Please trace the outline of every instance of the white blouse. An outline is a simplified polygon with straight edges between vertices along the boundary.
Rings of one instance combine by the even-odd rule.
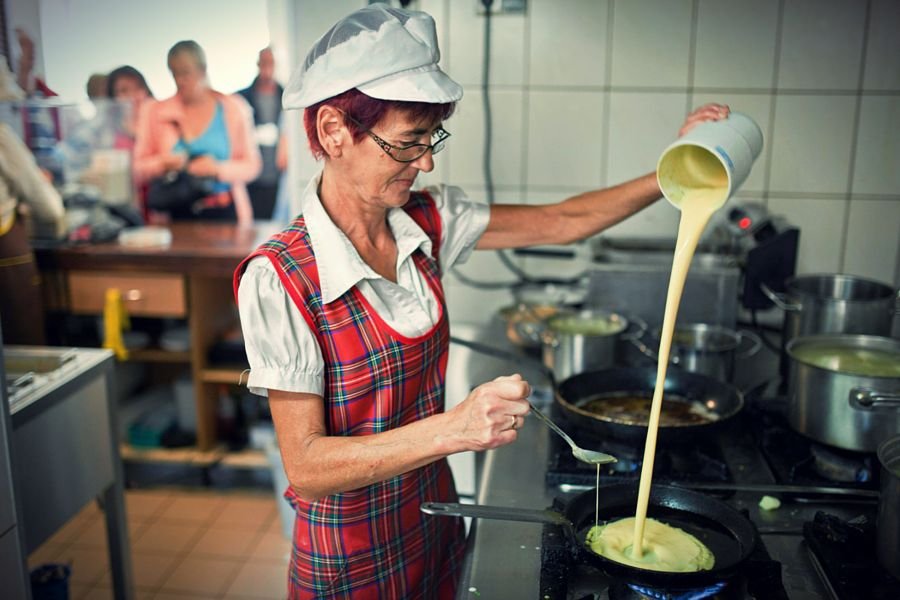
[[[316,257],[323,303],[333,302],[355,285],[380,317],[400,334],[409,337],[422,335],[435,325],[440,314],[439,303],[412,259],[413,253],[418,247],[431,256],[431,242],[423,230],[400,208],[389,210],[387,220],[398,246],[396,283],[383,278],[364,262],[345,234],[331,220],[316,194],[321,174],[311,180],[301,197],[301,209]],[[267,257],[257,257],[248,264],[239,286],[238,297],[240,317],[250,370],[248,385],[251,392],[266,397],[268,389],[324,395],[324,362],[318,342],[301,313],[282,285],[273,266]],[[435,200],[442,223],[439,258],[442,273],[446,273],[453,265],[465,262],[488,225],[490,206],[469,200],[459,187],[441,186],[426,189]]]

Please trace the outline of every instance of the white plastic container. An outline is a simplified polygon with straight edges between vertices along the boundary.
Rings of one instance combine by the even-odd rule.
[[[657,179],[664,196],[675,206],[679,207],[687,190],[700,188],[725,187],[722,204],[737,190],[747,177],[763,146],[762,132],[753,119],[745,114],[732,111],[727,119],[701,123],[673,143],[662,153],[657,166]]]

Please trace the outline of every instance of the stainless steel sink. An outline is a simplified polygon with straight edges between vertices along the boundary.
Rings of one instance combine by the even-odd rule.
[[[45,374],[58,370],[76,358],[78,349],[70,348],[34,348],[9,346],[4,349],[5,367],[8,380],[13,380],[30,373],[39,374]]]

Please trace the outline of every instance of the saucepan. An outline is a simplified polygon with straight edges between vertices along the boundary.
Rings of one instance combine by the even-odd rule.
[[[542,346],[542,336],[547,320],[561,310],[575,309],[582,303],[587,292],[587,281],[583,279],[544,279],[520,283],[511,289],[515,303],[501,308],[498,313],[505,326],[507,338],[517,347],[540,353]]]
[[[761,339],[755,334],[746,330],[732,330],[721,326],[703,323],[694,323],[675,326],[670,355],[670,363],[688,371],[709,376],[719,380],[729,382],[733,380],[736,359],[750,358],[761,349]],[[655,363],[658,358],[658,349],[660,332],[656,329],[650,337],[648,344],[639,339],[633,339],[632,343],[642,355]]]
[[[560,380],[581,372],[612,367],[616,362],[618,348],[621,340],[636,340],[644,334],[647,325],[637,317],[603,309],[592,308],[576,310],[561,310],[547,319],[541,336],[544,344],[543,359],[545,366],[553,370],[555,377]]]
[[[646,419],[656,380],[656,368],[617,368],[580,373],[567,378],[557,385],[553,371],[527,357],[480,343],[451,337],[451,341],[492,357],[516,363],[523,363],[541,370],[553,385],[556,404],[568,420],[582,429],[625,442],[642,445],[646,437],[647,429]],[[664,417],[657,432],[660,444],[690,443],[699,434],[704,434],[721,427],[740,412],[744,405],[743,394],[733,386],[709,377],[672,368],[667,374],[664,385]]]
[[[594,552],[586,542],[586,537],[597,516],[600,524],[634,516],[639,484],[635,482],[600,487],[598,497],[595,490],[582,492],[568,502],[563,512],[548,510],[531,510],[450,503],[422,503],[421,512],[432,515],[457,516],[543,523],[561,526],[573,556],[578,563],[591,565],[631,583],[670,590],[690,590],[723,581],[738,571],[751,554],[757,542],[757,533],[752,523],[738,511],[721,501],[693,490],[663,485],[652,485],[648,509],[648,516],[690,533],[707,546],[714,555],[715,563],[711,570],[692,572],[664,572],[638,568],[613,561]]]
[[[874,452],[884,439],[900,433],[900,340],[880,336],[860,335],[817,335],[798,337],[788,343],[787,350],[792,361],[791,366],[792,375],[788,408],[788,423],[798,432],[819,442],[853,451]]]

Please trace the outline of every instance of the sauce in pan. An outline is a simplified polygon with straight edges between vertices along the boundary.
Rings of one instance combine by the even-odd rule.
[[[651,396],[638,393],[615,393],[613,394],[601,394],[588,398],[580,407],[590,412],[608,417],[618,423],[630,425],[646,426],[648,424],[652,400]],[[674,395],[665,395],[659,422],[659,426],[670,427],[706,424],[719,420],[719,415],[705,406],[702,402],[690,400]]]

